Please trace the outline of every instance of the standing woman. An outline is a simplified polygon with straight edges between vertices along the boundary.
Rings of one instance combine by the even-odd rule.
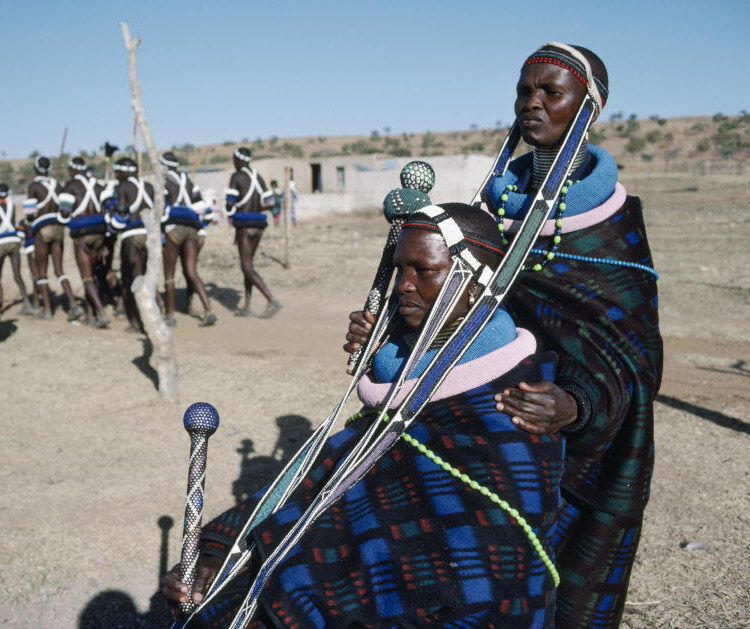
[[[229,187],[225,194],[227,216],[232,217],[244,280],[245,296],[243,307],[237,312],[238,316],[251,317],[250,306],[252,288],[256,286],[267,300],[267,308],[259,318],[269,318],[281,309],[281,303],[275,299],[254,266],[254,256],[264,231],[267,226],[267,219],[264,212],[273,195],[273,191],[268,191],[260,174],[249,167],[252,158],[250,149],[242,147],[234,151],[233,158],[236,171],[231,177]]]
[[[5,184],[0,184],[0,279],[5,258],[10,257],[14,279],[21,295],[23,305],[20,314],[31,314],[33,311],[26,292],[26,288],[21,275],[20,253],[22,242],[22,234],[16,228],[14,209],[9,187]],[[0,313],[2,312],[3,298],[2,284],[0,282]]]
[[[136,162],[130,158],[121,158],[114,163],[112,167],[118,183],[111,197],[105,201],[105,207],[112,212],[112,226],[119,230],[120,243],[122,288],[124,307],[129,324],[129,330],[140,332],[143,328],[141,319],[131,287],[135,278],[145,273],[148,256],[146,244],[147,233],[140,216],[141,211],[150,211],[154,205],[154,190],[152,185],[140,178]]]
[[[216,315],[212,313],[209,299],[197,270],[198,255],[200,250],[200,239],[199,232],[202,228],[200,217],[193,206],[201,200],[198,190],[185,172],[178,170],[179,160],[171,151],[160,156],[160,161],[167,169],[165,192],[166,210],[163,218],[165,235],[164,256],[165,291],[165,315],[168,325],[173,326],[177,323],[174,317],[175,305],[175,275],[177,259],[181,261],[184,275],[189,287],[197,293],[204,307],[204,314],[199,325],[203,327],[213,325],[217,320]]]
[[[100,292],[101,287],[97,284],[94,271],[104,252],[107,228],[107,222],[102,210],[100,197],[104,188],[94,177],[86,174],[88,168],[82,157],[73,157],[68,164],[68,170],[71,178],[65,186],[59,197],[61,216],[68,225],[74,244],[76,260],[81,277],[87,302],[87,314],[93,313],[93,319],[88,317],[91,324],[96,328],[106,328],[110,323],[105,314]]]
[[[601,148],[585,144],[576,156],[573,171],[549,217],[539,242],[505,303],[511,315],[532,331],[543,349],[556,351],[560,358],[556,382],[523,383],[497,394],[498,409],[513,416],[517,425],[534,434],[565,433],[567,441],[562,491],[565,505],[557,528],[556,555],[562,581],[557,596],[557,627],[616,627],[620,620],[640,534],[653,468],[653,403],[661,383],[662,343],[658,325],[656,281],[639,198],[628,195],[618,179],[616,160]],[[484,197],[506,239],[511,240],[544,178],[587,91],[604,104],[608,96],[608,75],[602,60],[592,52],[582,47],[550,43],[534,52],[523,65],[516,89],[515,114],[523,138],[535,150],[511,162],[506,174],[491,181]]]
[[[47,275],[49,255],[52,257],[53,268],[59,284],[66,296],[68,304],[68,320],[72,321],[81,317],[83,313],[76,303],[68,276],[64,273],[63,262],[65,230],[58,211],[58,196],[62,188],[55,178],[50,176],[51,161],[46,156],[36,156],[33,165],[36,175],[27,188],[27,202],[23,202],[27,208],[29,215],[28,219],[31,223],[31,239],[34,244],[34,252],[38,274],[36,284],[41,294],[43,310],[37,314],[37,318],[52,319],[51,295]]]

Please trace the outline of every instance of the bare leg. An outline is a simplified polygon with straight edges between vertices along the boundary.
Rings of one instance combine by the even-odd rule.
[[[55,241],[49,244],[52,255],[54,271],[62,288],[65,293],[68,303],[68,319],[73,320],[79,318],[81,314],[76,302],[69,280],[63,269],[63,242]],[[46,270],[46,266],[43,268]]]
[[[268,304],[266,311],[262,316],[267,317],[275,313],[281,306],[279,302],[274,299],[270,291],[259,274],[254,267],[254,257],[263,232],[253,233],[249,232],[249,230],[241,228],[238,232],[237,239],[241,265],[244,277],[245,291],[245,302],[243,308],[240,312],[244,315],[248,314],[250,310],[250,300],[253,287],[257,287],[267,300]]]
[[[37,238],[35,245],[35,254],[37,262],[37,268],[39,276],[36,281],[36,285],[41,294],[43,310],[39,317],[48,319],[52,317],[51,300],[51,296],[47,277],[48,261],[48,255],[49,253],[48,244],[43,242],[41,238]]]
[[[135,278],[143,274],[145,270],[146,254],[146,250],[140,248],[134,244],[132,238],[127,238],[121,241],[121,263],[122,285],[123,300],[125,312],[128,320],[130,329],[137,331],[142,331],[142,323],[135,299],[131,289],[132,283]]]
[[[165,282],[165,318],[168,325],[173,326],[177,323],[174,317],[175,305],[175,273],[176,265],[180,252],[180,248],[167,237],[166,242],[163,248],[163,258]]]
[[[21,311],[21,314],[31,314],[33,310],[26,291],[26,287],[21,274],[20,248],[11,255],[11,264],[14,277],[16,283],[21,295],[23,304]]]
[[[202,302],[204,309],[204,314],[201,325],[211,325],[217,320],[211,311],[210,301],[206,292],[202,281],[197,271],[197,264],[199,248],[197,240],[191,239],[187,239],[182,247],[180,253],[182,265],[188,285],[192,286]]]
[[[75,241],[75,251],[76,259],[82,279],[87,300],[93,310],[96,321],[95,323],[96,327],[105,327],[109,323],[105,316],[103,307],[93,275],[96,252],[91,250],[81,238],[80,238]]]
[[[36,258],[35,247],[33,252],[26,254],[29,271],[32,278],[33,289],[31,298],[32,306],[35,310],[41,306],[42,300],[42,296],[40,288],[37,284],[37,280],[39,279],[39,272]]]
[[[3,297],[4,299],[2,284],[2,272],[4,264],[5,258],[7,256],[0,256],[0,314],[2,313],[3,303]]]

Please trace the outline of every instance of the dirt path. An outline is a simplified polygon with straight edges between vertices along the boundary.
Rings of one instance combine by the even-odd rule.
[[[199,329],[194,318],[178,314],[177,338],[183,389],[182,403],[172,406],[161,403],[153,385],[144,339],[127,333],[122,319],[103,332],[68,324],[60,311],[50,323],[19,316],[19,304],[7,308],[0,321],[0,379],[3,395],[3,439],[0,446],[0,476],[7,490],[0,497],[1,551],[5,559],[0,582],[0,623],[13,627],[163,627],[166,622],[156,591],[160,571],[177,561],[189,440],[181,426],[182,411],[191,401],[209,401],[219,409],[222,425],[210,443],[206,512],[212,515],[231,505],[238,494],[267,480],[327,413],[347,383],[342,345],[347,312],[360,306],[378,257],[385,226],[379,217],[358,216],[300,225],[294,232],[292,271],[285,271],[276,261],[282,254],[281,240],[265,236],[258,268],[285,307],[273,320],[239,319],[231,314],[240,297],[241,279],[230,231],[212,232],[202,254],[201,271],[216,304],[219,321],[215,328]],[[750,266],[744,262],[750,228],[744,182],[717,178],[695,179],[632,177],[624,183],[645,198],[652,247],[659,271],[662,324],[667,356],[663,386],[657,407],[657,470],[624,627],[744,627],[750,625],[746,583],[748,571],[748,445],[750,437]],[[2,279],[8,301],[16,294],[8,269]],[[680,545],[692,541],[706,542],[708,550],[686,550]],[[68,250],[67,271],[78,278]],[[262,311],[263,298],[257,295],[253,310]],[[167,530],[168,517],[178,524]]]

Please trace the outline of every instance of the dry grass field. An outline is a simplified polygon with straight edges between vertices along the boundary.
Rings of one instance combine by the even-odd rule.
[[[347,383],[342,345],[349,311],[361,306],[378,259],[386,225],[378,215],[356,215],[300,224],[293,232],[291,270],[281,267],[282,239],[264,236],[257,266],[285,307],[271,320],[234,318],[232,311],[239,301],[242,281],[230,230],[213,230],[202,253],[200,268],[220,319],[214,328],[198,329],[196,319],[180,313],[175,331],[182,381],[182,402],[173,406],[161,402],[154,386],[146,339],[126,332],[124,318],[101,331],[67,323],[61,309],[51,322],[22,317],[7,264],[2,280],[8,306],[0,316],[0,379],[3,405],[0,474],[5,489],[0,496],[2,575],[0,582],[0,625],[15,628],[140,628],[169,626],[157,591],[160,574],[178,560],[189,440],[181,424],[183,409],[194,400],[214,403],[223,423],[210,442],[206,505],[207,517],[232,505],[239,494],[266,481],[328,412]],[[644,531],[623,627],[738,628],[750,626],[750,601],[748,597],[750,510],[748,499],[750,423],[750,266],[747,262],[750,213],[747,176],[660,175],[625,168],[625,188],[642,196],[660,281],[661,323],[666,352],[664,380],[656,409],[657,467]],[[81,288],[69,241],[65,261],[78,295]],[[254,297],[254,311],[264,307],[260,295]]]

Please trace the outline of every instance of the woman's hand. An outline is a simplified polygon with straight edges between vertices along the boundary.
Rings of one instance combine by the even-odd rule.
[[[209,586],[213,581],[221,567],[223,560],[215,556],[200,555],[198,562],[195,581],[193,587],[192,600],[196,605],[201,602]],[[176,619],[180,614],[177,604],[189,602],[188,586],[180,580],[180,565],[178,564],[164,577],[162,593],[169,602],[174,605],[173,615]]]
[[[372,327],[375,322],[375,317],[369,311],[356,311],[349,314],[350,322],[348,332],[346,336],[347,342],[343,347],[344,351],[351,353],[356,351],[366,344],[372,331]]]
[[[577,403],[571,395],[552,382],[543,381],[536,383],[530,383],[520,382],[518,388],[508,388],[494,396],[497,410],[509,415],[514,423],[525,431],[536,434],[552,434],[573,423],[578,415]]]

